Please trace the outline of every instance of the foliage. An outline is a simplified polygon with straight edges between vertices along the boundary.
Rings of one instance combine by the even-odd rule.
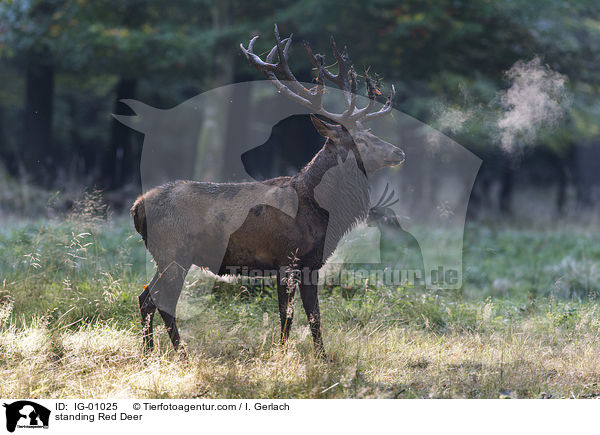
[[[537,143],[562,152],[573,144],[587,142],[597,134],[596,119],[599,112],[597,64],[600,44],[600,18],[596,2],[585,0],[575,2],[557,1],[413,1],[371,0],[367,2],[315,1],[290,2],[275,0],[253,2],[198,0],[176,2],[128,0],[117,3],[106,1],[24,0],[0,3],[0,60],[0,74],[8,76],[18,90],[27,63],[33,60],[54,63],[59,79],[54,127],[59,150],[66,154],[76,148],[96,148],[98,153],[107,153],[108,128],[107,122],[115,79],[125,77],[141,80],[139,99],[160,106],[175,105],[195,93],[225,82],[258,78],[239,53],[238,46],[255,34],[263,35],[258,44],[263,51],[272,46],[272,24],[277,22],[283,34],[294,33],[296,42],[293,62],[300,78],[311,81],[310,62],[301,52],[300,42],[309,41],[317,51],[327,53],[327,37],[334,34],[338,41],[349,46],[359,74],[370,68],[382,76],[386,85],[395,84],[398,91],[398,108],[443,130],[474,150],[498,145],[485,113],[493,117],[496,94],[507,86],[506,71],[519,60],[528,61],[537,56],[553,70],[566,76],[573,99],[573,107],[565,121],[556,129],[540,133]],[[18,154],[15,138],[19,133],[19,106],[8,101],[20,98],[13,90],[5,100],[5,133],[0,124],[0,155]],[[439,125],[439,115],[449,109],[472,114],[460,131]],[[83,115],[67,106],[75,98],[77,107],[89,107],[103,116]],[[83,174],[98,166],[101,158],[87,158]],[[81,90],[91,83],[95,83],[92,93]]]

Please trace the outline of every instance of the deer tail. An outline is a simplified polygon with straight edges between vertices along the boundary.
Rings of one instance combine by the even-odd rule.
[[[132,206],[131,210],[131,214],[133,218],[136,231],[141,235],[147,247],[147,222],[144,202],[143,197],[139,197]]]

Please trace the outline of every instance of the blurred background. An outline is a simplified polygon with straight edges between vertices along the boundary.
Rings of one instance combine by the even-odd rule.
[[[125,209],[141,190],[139,166],[143,135],[117,122],[110,114],[133,114],[120,99],[136,99],[155,107],[168,109],[198,94],[223,85],[265,78],[248,64],[238,47],[259,33],[256,52],[265,54],[273,44],[273,23],[277,23],[283,37],[293,32],[295,43],[290,56],[291,67],[300,81],[313,82],[314,72],[301,44],[308,41],[336,69],[327,39],[334,34],[339,45],[347,45],[359,75],[369,70],[382,76],[385,93],[393,82],[398,93],[395,108],[434,127],[484,159],[469,205],[469,216],[511,216],[539,201],[546,216],[577,215],[595,204],[600,180],[599,102],[600,4],[596,1],[540,1],[536,0],[470,1],[450,0],[422,1],[368,0],[360,2],[303,0],[299,2],[278,1],[186,0],[176,2],[129,0],[114,2],[103,0],[4,0],[0,5],[0,214],[48,213],[48,200],[58,209],[68,209],[83,190],[100,189],[113,210]],[[283,123],[274,130],[274,149],[288,137],[310,144],[319,139],[303,118]],[[261,168],[261,177],[277,175],[282,166],[274,154],[271,171]],[[308,162],[315,150],[314,143],[296,158]],[[249,102],[233,110],[250,110]]]

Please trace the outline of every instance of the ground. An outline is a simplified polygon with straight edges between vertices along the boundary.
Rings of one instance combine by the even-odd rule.
[[[174,353],[157,315],[158,349],[148,357],[142,353],[137,298],[147,280],[147,262],[144,247],[127,216],[106,218],[81,211],[70,216],[43,220],[6,220],[0,231],[0,394],[4,398],[196,398],[364,398],[531,398],[594,397],[600,394],[600,317],[596,291],[600,289],[600,235],[587,225],[555,223],[542,226],[473,222],[466,227],[464,249],[465,282],[462,290],[428,291],[419,288],[387,287],[374,282],[349,288],[327,287],[320,295],[327,360],[316,358],[300,302],[296,300],[296,318],[290,342],[284,349],[278,345],[279,322],[275,292],[267,286],[251,291],[234,282],[220,282],[216,291],[200,290],[204,275],[197,271],[188,278],[182,307],[182,333],[188,344],[187,360]]]

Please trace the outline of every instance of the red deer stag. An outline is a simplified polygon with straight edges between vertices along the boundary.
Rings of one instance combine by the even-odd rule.
[[[252,51],[258,36],[251,40],[247,49],[240,43],[241,49],[250,63],[265,74],[279,92],[334,122],[326,122],[311,114],[315,129],[325,138],[324,145],[312,160],[297,175],[249,183],[217,183],[178,181],[156,187],[137,199],[131,210],[136,230],[141,234],[157,265],[157,273],[139,296],[145,349],[153,348],[152,327],[153,314],[158,308],[174,347],[179,348],[180,340],[175,317],[175,309],[186,274],[192,264],[207,267],[217,274],[226,274],[234,268],[246,267],[250,270],[277,270],[277,285],[282,343],[288,338],[292,322],[295,285],[286,285],[285,269],[290,263],[290,255],[294,256],[294,268],[311,271],[311,281],[297,283],[317,353],[323,353],[316,275],[341,237],[357,219],[366,218],[369,208],[369,193],[366,176],[381,168],[400,164],[404,159],[404,151],[368,132],[361,124],[391,112],[394,95],[393,88],[386,102],[379,110],[375,110],[376,96],[380,94],[380,82],[365,76],[369,101],[363,108],[356,107],[357,77],[346,49],[340,54],[332,36],[331,47],[338,65],[338,74],[333,74],[324,67],[324,56],[314,53],[306,46],[309,57],[318,71],[317,85],[309,90],[296,80],[288,65],[288,53],[292,37],[281,40],[275,25],[275,45],[264,61]],[[263,198],[258,197],[240,226],[228,232],[225,252],[219,265],[207,265],[206,260],[215,232],[222,232],[223,219],[206,212],[216,206],[236,208],[236,193],[243,189],[254,189],[259,192],[266,187],[270,189],[284,188],[297,194],[297,210],[295,218],[273,206]],[[345,104],[344,113],[331,113],[324,109],[322,101],[326,79],[341,88]],[[349,161],[359,170],[342,177]],[[346,198],[347,208],[338,207],[340,197]],[[332,207],[323,206],[323,201],[329,201]]]

